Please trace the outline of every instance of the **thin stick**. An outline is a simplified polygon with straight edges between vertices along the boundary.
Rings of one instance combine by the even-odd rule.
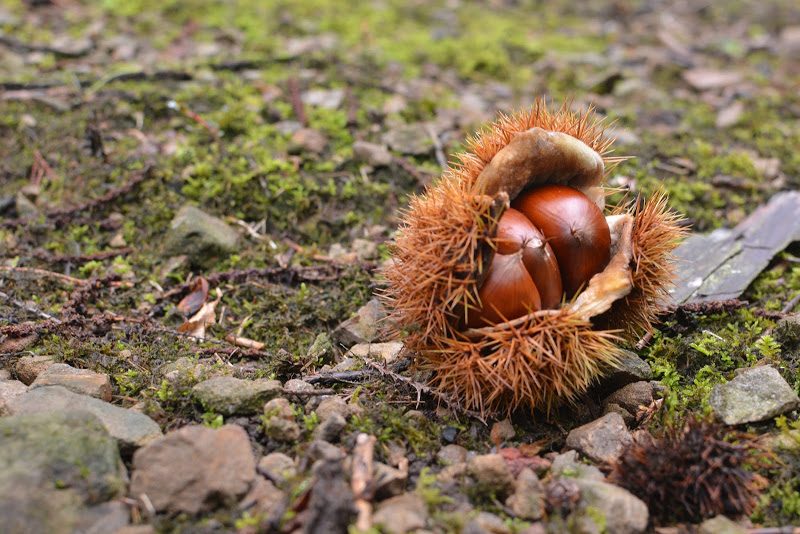
[[[4,34],[0,34],[0,44],[16,52],[21,53],[39,52],[50,53],[56,56],[68,58],[78,58],[89,54],[95,47],[95,43],[92,41],[82,48],[75,50],[68,50],[41,44],[23,42],[14,38]]]
[[[371,369],[360,369],[362,370],[327,373],[323,373],[302,377],[302,380],[311,384],[318,384],[316,383],[329,384],[340,383],[353,384],[368,378],[375,377],[375,372]]]
[[[636,344],[635,347],[637,350],[641,350],[648,346],[652,340],[654,335],[652,331],[648,331]]]
[[[124,247],[118,249],[103,251],[91,254],[73,255],[56,255],[48,253],[40,249],[35,250],[31,252],[31,256],[42,261],[52,263],[84,263],[92,261],[100,261],[120,256],[129,254],[134,251],[132,247]]]
[[[149,178],[153,175],[153,163],[146,163],[144,168],[133,173],[133,177],[129,179],[126,183],[98,197],[78,205],[72,207],[52,209],[44,213],[45,218],[51,221],[61,222],[65,222],[69,220],[77,214],[84,214],[100,207],[115,200],[120,197],[130,192],[140,183]],[[31,218],[17,218],[0,221],[0,227],[7,228],[15,228],[27,224],[31,222]]]
[[[15,273],[31,274],[38,276],[55,278],[74,285],[85,286],[89,284],[89,280],[78,279],[64,274],[37,268],[5,266],[0,265],[0,271]]]
[[[238,352],[244,357],[252,358],[269,356],[269,354],[261,350],[244,347],[240,347],[226,340],[208,337],[202,338],[154,323],[152,319],[148,317],[130,317],[110,312],[105,312],[106,317],[110,320],[117,323],[134,324],[146,331],[151,332],[165,333],[180,338],[187,339],[201,343],[230,347],[234,349],[227,357],[231,357]],[[200,348],[200,352],[206,349]]]
[[[364,363],[376,370],[383,376],[387,376],[398,382],[403,383],[412,387],[418,392],[418,403],[422,392],[437,398],[441,402],[454,411],[463,413],[484,423],[486,422],[483,416],[479,413],[464,408],[451,400],[447,395],[435,390],[428,386],[401,375],[371,359],[365,359]]]
[[[308,120],[304,105],[302,101],[300,90],[299,83],[296,77],[290,77],[287,81],[288,96],[297,120],[305,127],[308,126]]]
[[[16,307],[45,319],[55,322],[56,324],[60,324],[61,320],[45,312],[34,306],[25,303],[16,299],[1,291],[0,292],[0,298],[1,298],[9,302]]]
[[[323,266],[293,267],[275,267],[240,269],[215,273],[205,277],[211,286],[225,282],[240,283],[250,278],[265,278],[285,276],[292,280],[299,280],[309,282],[331,281],[338,279],[344,266],[340,266],[333,264],[327,264]],[[159,301],[185,294],[191,290],[191,283],[186,283],[169,290],[157,297]],[[369,270],[375,269],[376,265],[372,263],[361,263],[362,267]],[[320,274],[323,270],[332,273],[328,275]]]
[[[677,313],[678,311],[703,314],[727,312],[750,306],[748,302],[740,299],[726,299],[724,300],[713,300],[685,303],[668,307],[663,310],[663,314],[666,315]]]
[[[261,342],[247,338],[230,334],[231,335],[226,336],[225,340],[234,345],[250,349],[258,350],[262,350],[266,345],[262,342]]]
[[[332,389],[306,390],[302,390],[300,391],[283,388],[282,391],[283,394],[288,396],[307,397],[322,396],[335,395],[336,391]]]
[[[447,162],[443,149],[441,142],[438,135],[431,124],[427,124],[426,129],[431,139],[434,146],[435,151],[435,155],[437,162],[443,170],[448,167]]]
[[[793,297],[782,309],[781,312],[787,314],[785,313],[790,313],[800,301],[800,293],[799,293]]]
[[[177,111],[196,123],[203,128],[214,137],[217,138],[221,136],[221,131],[204,119],[201,115],[194,111],[186,105],[173,100],[169,100],[167,104],[169,108]]]
[[[395,156],[392,161],[416,179],[421,185],[428,185],[434,176],[434,174],[428,171],[418,168],[412,163],[403,157]]]
[[[347,117],[347,126],[352,128],[358,125],[358,103],[353,93],[351,86],[347,85],[345,89],[345,105]]]
[[[355,498],[355,506],[358,512],[356,523],[357,530],[364,532],[369,530],[372,525],[372,507],[370,502],[372,497],[370,489],[373,476],[373,456],[376,437],[361,432],[357,437],[352,459],[351,487]]]
[[[39,151],[35,149],[34,154],[34,163],[31,169],[31,182],[38,186],[41,182],[41,180],[45,175],[51,179],[58,179],[59,177]]]

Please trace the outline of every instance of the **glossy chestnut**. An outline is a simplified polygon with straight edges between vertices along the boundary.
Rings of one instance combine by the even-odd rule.
[[[479,292],[481,307],[469,311],[467,319],[467,326],[471,328],[478,328],[510,320],[541,309],[541,299],[537,288],[523,263],[522,254],[521,250],[510,254],[495,254]]]
[[[562,300],[563,291],[561,277],[556,257],[551,248],[540,231],[522,213],[510,207],[503,214],[498,223],[496,240],[497,254],[509,254],[522,250],[522,260],[527,270],[538,290],[541,298],[541,305],[543,309],[549,309],[556,308]]]
[[[567,297],[571,298],[596,274],[602,271],[609,262],[611,241],[609,228],[604,216],[596,204],[580,191],[567,186],[551,184],[539,187],[523,193],[512,203],[513,207],[523,213],[542,233],[553,251],[558,262],[562,281]]]

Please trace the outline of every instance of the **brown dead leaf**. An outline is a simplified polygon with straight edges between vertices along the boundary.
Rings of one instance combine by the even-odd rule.
[[[649,406],[640,406],[635,417],[638,425],[641,426],[646,424],[650,422],[654,416],[658,413],[663,403],[664,399],[657,399],[652,402]]]
[[[785,27],[781,32],[777,47],[779,53],[787,55],[800,53],[800,25]]]
[[[712,69],[697,68],[684,71],[682,75],[685,81],[696,90],[701,91],[726,87],[738,83],[742,80],[742,76],[739,72],[714,70]]]
[[[547,471],[550,468],[551,462],[544,458],[531,453],[535,449],[536,443],[533,448],[529,448],[526,450],[525,446],[518,448],[501,448],[498,452],[504,459],[508,468],[514,477],[518,476],[523,469],[528,468],[540,475]]]
[[[523,455],[527,457],[531,457],[538,456],[542,449],[549,442],[545,438],[532,443],[524,443],[519,445],[518,449]]]
[[[204,277],[200,276],[193,281],[190,293],[181,300],[177,307],[180,312],[186,317],[195,313],[206,303],[208,296],[209,286],[207,281]]]
[[[716,126],[719,128],[727,128],[736,124],[741,117],[745,109],[743,103],[737,100],[730,105],[720,110],[717,115],[716,122]]]
[[[767,158],[751,157],[754,166],[759,173],[766,179],[770,180],[775,178],[780,174],[781,168],[781,160],[778,158]]]
[[[668,49],[679,58],[684,61],[688,61],[691,60],[692,54],[690,47],[681,39],[679,39],[675,32],[671,29],[662,28],[657,31],[657,36],[660,42]]]
[[[689,171],[695,171],[697,168],[697,164],[692,160],[688,158],[678,157],[674,157],[669,160],[672,164],[685,169]]]
[[[221,299],[222,293],[217,287],[216,292],[217,298],[213,301],[204,303],[198,312],[179,327],[178,331],[199,339],[205,339],[206,327],[215,323],[216,319],[216,315],[215,310],[217,305]]]

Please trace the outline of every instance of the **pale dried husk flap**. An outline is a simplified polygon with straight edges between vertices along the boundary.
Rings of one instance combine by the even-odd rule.
[[[604,160],[597,152],[582,141],[565,133],[545,130],[537,126],[514,136],[509,143],[496,154],[479,175],[475,184],[476,192],[493,196],[501,192],[507,193],[512,200],[527,187],[546,184],[563,184],[585,191],[601,184],[604,174]]]
[[[609,263],[603,271],[593,276],[585,290],[580,293],[573,302],[567,305],[573,312],[586,319],[598,316],[609,310],[614,302],[628,295],[634,287],[631,272],[631,261],[633,252],[632,241],[632,235],[634,220],[632,216],[628,214],[612,216],[606,217],[612,237],[611,256]]]

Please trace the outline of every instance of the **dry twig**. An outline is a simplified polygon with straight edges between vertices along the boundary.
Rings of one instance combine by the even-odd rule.
[[[55,278],[67,283],[80,286],[85,286],[89,284],[89,280],[80,279],[64,274],[37,268],[6,266],[0,265],[0,271],[15,273],[32,275],[42,277],[46,277]]]
[[[485,419],[480,413],[466,409],[456,402],[455,402],[446,395],[426,385],[404,376],[373,360],[365,359],[366,364],[377,371],[383,376],[387,376],[397,382],[403,383],[414,388],[417,392],[417,403],[421,402],[421,394],[424,393],[433,397],[455,412],[463,413],[480,421],[486,423]]]
[[[287,396],[306,397],[324,396],[335,395],[336,391],[332,389],[328,389],[302,390],[294,390],[283,388],[282,393]]]
[[[791,312],[800,301],[800,293],[798,293],[782,308],[781,313],[787,314]]]
[[[415,178],[420,185],[428,185],[435,174],[417,167],[413,163],[406,159],[398,156],[394,156],[393,160],[396,164],[409,174]]]
[[[360,382],[374,377],[376,373],[371,369],[359,369],[361,370],[327,373],[323,373],[302,377],[302,380],[310,384],[334,384],[338,383],[351,384],[357,384]]]
[[[358,516],[355,524],[357,529],[362,532],[370,529],[372,525],[371,484],[373,473],[373,456],[376,437],[361,433],[357,437],[352,459],[351,485],[355,500],[355,506],[358,512]]]
[[[225,337],[225,340],[230,343],[237,346],[256,350],[260,350],[264,348],[265,344],[262,342],[239,336],[235,336],[231,334]]]
[[[308,119],[302,99],[298,79],[292,76],[288,79],[287,84],[288,95],[296,118],[304,127],[308,125]]]
[[[168,103],[168,107],[177,111],[190,119],[202,127],[214,137],[217,138],[221,137],[221,133],[219,129],[208,122],[201,115],[189,108],[189,107],[174,100],[170,100]]]
[[[437,162],[442,169],[448,168],[447,162],[441,142],[437,133],[434,128],[431,124],[427,124],[426,129],[432,142],[434,146],[435,151],[435,155]]]
[[[235,283],[241,283],[251,278],[258,278],[277,279],[284,283],[290,283],[296,280],[310,282],[330,281],[338,279],[344,267],[336,264],[326,264],[321,266],[279,267],[253,268],[247,269],[238,269],[211,274],[206,277],[209,284],[213,286],[224,282]],[[164,300],[183,295],[190,291],[193,283],[188,282],[180,286],[171,289],[159,296],[157,300]],[[368,268],[375,268],[369,264],[364,264]]]
[[[57,318],[45,312],[34,306],[21,301],[10,296],[0,290],[0,298],[9,302],[16,307],[22,309],[39,317],[59,324],[61,321]]]
[[[10,49],[20,53],[42,52],[46,53],[50,53],[56,56],[67,58],[78,58],[89,54],[95,47],[94,42],[90,42],[84,47],[74,50],[68,50],[41,44],[27,43],[4,34],[0,34],[0,43]]]
[[[30,253],[32,257],[44,262],[51,263],[84,263],[92,261],[100,261],[129,254],[134,251],[132,247],[124,247],[118,249],[103,251],[90,254],[72,255],[52,254],[40,249],[35,250]]]
[[[103,205],[111,202],[133,190],[138,184],[151,177],[153,173],[153,165],[148,163],[142,170],[136,171],[128,181],[119,187],[115,188],[96,198],[77,205],[72,207],[52,209],[44,213],[45,218],[57,222],[63,223],[68,221],[77,214],[84,214],[94,210]],[[18,218],[0,221],[0,227],[9,228],[14,228],[25,225],[31,222],[31,218]]]

